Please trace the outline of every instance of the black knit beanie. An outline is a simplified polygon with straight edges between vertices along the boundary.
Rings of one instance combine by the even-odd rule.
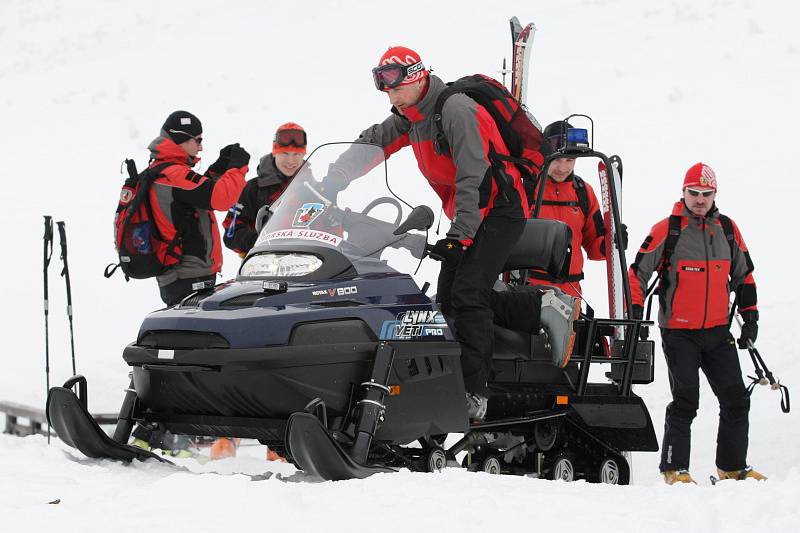
[[[162,128],[176,144],[180,144],[189,140],[202,134],[202,125],[199,119],[194,115],[186,111],[175,111],[168,116]]]

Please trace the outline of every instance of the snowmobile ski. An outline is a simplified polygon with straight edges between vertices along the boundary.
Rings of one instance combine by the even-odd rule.
[[[149,451],[136,447],[114,441],[102,430],[87,410],[87,386],[85,377],[77,374],[65,382],[63,387],[53,387],[48,394],[46,409],[48,423],[53,427],[60,439],[70,446],[77,449],[90,458],[110,459],[126,462],[136,459],[140,460],[153,459],[170,464],[171,462]],[[76,395],[72,389],[75,385],[79,386],[80,395]]]
[[[317,417],[311,413],[298,412],[290,416],[287,426],[285,442],[289,453],[300,468],[307,473],[328,480],[362,479],[380,472],[394,472],[392,468],[377,466],[367,466],[359,464],[350,457],[333,438]]]

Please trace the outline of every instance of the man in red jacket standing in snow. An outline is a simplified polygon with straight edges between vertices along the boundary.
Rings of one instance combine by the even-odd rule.
[[[213,287],[215,278],[222,268],[221,240],[214,211],[226,211],[235,203],[244,187],[250,155],[237,144],[229,145],[221,150],[219,159],[202,175],[193,171],[192,167],[200,161],[198,155],[202,148],[202,124],[196,116],[186,111],[177,111],[170,114],[163,125],[159,136],[150,143],[151,167],[170,163],[159,174],[150,191],[150,202],[155,222],[166,241],[172,243],[165,263],[169,265],[165,272],[157,278],[162,300],[170,306],[178,303],[187,295],[199,289]]]
[[[756,340],[758,318],[756,288],[752,274],[753,264],[739,229],[731,219],[720,213],[715,203],[717,184],[715,173],[708,165],[697,163],[687,170],[683,185],[683,199],[675,204],[671,216],[654,225],[630,268],[633,317],[641,319],[647,285],[652,274],[659,271],[659,324],[662,334],[662,347],[667,362],[673,401],[667,406],[660,469],[667,483],[695,483],[689,473],[691,426],[699,405],[699,369],[703,370],[720,404],[716,465],[721,479],[766,478],[747,465],[749,396],[744,386],[735,341],[730,332],[729,302],[730,292],[734,292],[744,324],[738,345],[743,349]]]

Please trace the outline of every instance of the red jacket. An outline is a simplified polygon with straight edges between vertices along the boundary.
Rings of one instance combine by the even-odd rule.
[[[732,220],[734,232],[732,252],[719,219],[719,212],[715,205],[705,217],[698,217],[687,209],[683,201],[675,203],[672,214],[681,216],[681,232],[669,262],[669,269],[666,274],[666,287],[659,288],[659,324],[661,328],[678,329],[704,329],[728,324],[730,293],[736,291],[738,304],[742,314],[749,313],[757,319],[757,302],[755,281],[752,274],[753,266],[749,253],[738,228]],[[644,295],[651,277],[661,266],[669,224],[669,217],[655,224],[642,245],[630,270],[632,304],[644,306]]]
[[[150,199],[155,221],[165,239],[171,241],[177,236],[175,254],[180,258],[174,260],[174,265],[164,274],[158,277],[159,286],[165,286],[177,280],[201,277],[220,272],[222,265],[221,241],[214,210],[226,211],[235,203],[244,187],[247,166],[229,169],[220,176],[199,175],[190,168],[200,160],[190,156],[167,136],[160,136],[150,144],[151,158],[151,167],[166,162],[174,163],[163,170],[159,178],[154,181],[150,191]]]
[[[531,284],[546,284],[555,286],[567,293],[579,297],[581,290],[580,282],[584,277],[583,269],[584,259],[581,247],[585,250],[589,259],[600,260],[605,259],[604,246],[605,230],[602,216],[597,198],[590,185],[581,180],[576,183],[574,175],[559,183],[549,177],[544,180],[545,187],[542,205],[539,217],[545,219],[559,220],[567,224],[572,232],[572,253],[567,282],[555,283],[552,277],[544,272],[530,271]],[[575,186],[584,186],[588,205],[588,216],[583,213]],[[534,202],[538,193],[538,186],[537,192],[530,200]]]
[[[441,200],[444,212],[452,222],[447,236],[459,240],[472,239],[485,216],[490,212],[494,215],[516,218],[529,218],[528,205],[519,170],[511,163],[490,161],[490,148],[505,156],[509,153],[494,121],[488,111],[464,94],[455,94],[447,99],[442,110],[442,121],[444,134],[452,151],[446,154],[437,154],[434,142],[437,131],[433,118],[435,102],[446,86],[438,77],[431,75],[426,93],[417,105],[404,109],[402,115],[393,108],[393,113],[380,124],[374,125],[363,132],[357,140],[382,145],[387,158],[405,146],[412,146],[419,168]],[[342,174],[350,179],[363,175],[377,163],[356,160],[352,157],[355,152],[347,152],[334,165]]]

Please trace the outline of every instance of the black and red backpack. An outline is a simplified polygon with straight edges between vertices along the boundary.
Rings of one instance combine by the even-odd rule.
[[[154,277],[163,273],[166,268],[180,262],[180,256],[175,252],[179,239],[179,234],[168,242],[163,236],[153,216],[149,193],[153,183],[161,174],[164,169],[174,163],[163,163],[150,167],[139,173],[133,160],[125,159],[128,175],[122,187],[114,221],[114,240],[119,259],[119,264],[111,264],[106,267],[104,275],[108,278],[120,267],[126,278],[143,279]]]
[[[450,153],[450,146],[444,134],[441,113],[447,99],[454,94],[463,93],[485,108],[492,117],[509,151],[509,155],[492,152],[489,157],[499,161],[509,161],[518,168],[527,189],[533,190],[546,155],[552,151],[539,128],[535,124],[525,107],[519,103],[502,83],[490,77],[480,74],[475,74],[447,83],[447,87],[438,97],[434,106],[434,121],[437,131],[434,143],[437,153],[442,154]]]

